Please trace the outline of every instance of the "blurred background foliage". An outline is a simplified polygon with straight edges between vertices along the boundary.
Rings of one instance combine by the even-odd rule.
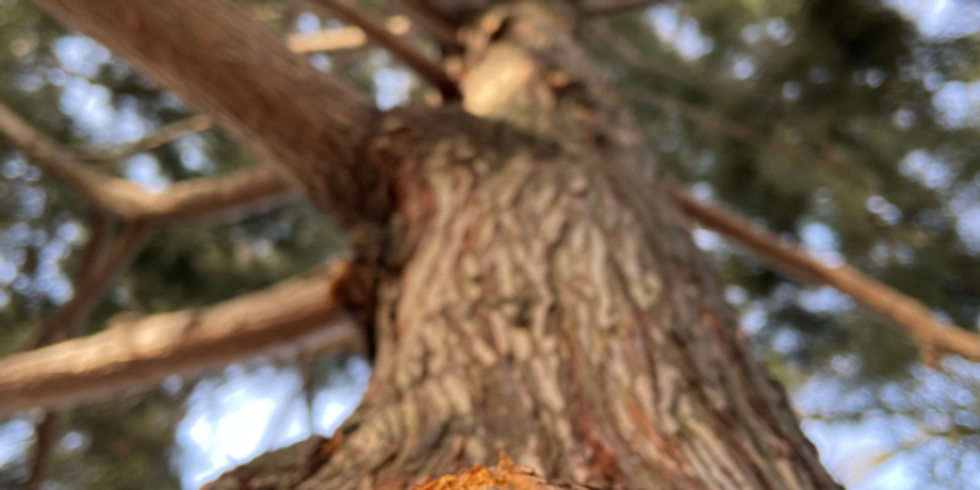
[[[632,105],[667,173],[690,186],[696,196],[730,207],[830,263],[847,262],[929,306],[939,318],[976,331],[980,303],[980,0],[734,0],[726,2],[668,2],[590,22],[581,38]],[[771,372],[790,389],[807,433],[816,441],[830,470],[851,488],[980,488],[980,366],[949,357],[934,371],[921,366],[917,349],[902,335],[830,288],[802,285],[771,271],[709,231],[696,230],[696,242],[713,257],[729,285],[726,294]],[[156,393],[110,400],[72,410],[60,421],[49,489],[194,488],[216,470],[313,431],[330,431],[324,410],[335,420],[356,401],[368,368],[354,359],[327,359],[316,364],[313,388],[301,386],[299,364],[255,361],[201,381],[171,379]],[[60,143],[85,155],[111,153],[193,113],[171,94],[162,91],[93,42],[62,27],[26,0],[0,0],[0,100]],[[234,224],[166,229],[147,247],[92,317],[86,331],[96,331],[120,311],[159,312],[210,304],[305,271],[345,249],[340,235],[306,203],[297,202]],[[87,237],[92,209],[78,196],[40,172],[0,139],[0,356],[24,349],[42,322],[71,297],[71,280]],[[159,148],[107,162],[92,157],[90,164],[158,190],[184,179],[226,173],[256,162],[216,130],[187,135]],[[231,417],[203,399],[249,392],[253,403],[283,379],[289,378],[286,409],[266,411],[266,433],[249,453],[215,456],[187,421]],[[382,108],[426,99],[426,86],[384,52],[369,47],[309,55],[311,63],[372,94]],[[340,27],[326,12],[299,1],[239,0],[239,4],[283,36]],[[26,479],[35,413],[0,420],[0,489],[18,489]],[[378,17],[395,14],[379,1],[360,3]],[[420,32],[411,38],[433,54],[438,48]]]

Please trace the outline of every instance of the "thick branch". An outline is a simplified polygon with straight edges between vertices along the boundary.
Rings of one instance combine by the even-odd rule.
[[[354,26],[309,33],[292,34],[286,38],[287,45],[291,51],[298,53],[325,52],[356,49],[365,46],[367,42],[367,36],[361,28]],[[409,19],[403,16],[392,16],[385,21],[385,27],[391,34],[400,36],[409,32],[411,25]]]
[[[377,111],[366,97],[310,65],[303,57],[289,51],[274,33],[223,0],[97,0],[82,2],[71,0],[36,0],[37,4],[106,47],[210,117],[233,138],[255,152],[261,160],[273,162],[319,208],[346,229],[366,220],[375,221],[385,218],[388,204],[379,195],[374,169],[359,162],[358,150],[371,128]]]
[[[320,272],[311,276],[292,280],[263,291],[245,295],[211,307],[149,316],[125,324],[113,326],[97,334],[0,359],[0,415],[37,407],[53,408],[95,399],[111,393],[150,389],[170,375],[189,375],[262,354],[275,354],[311,349],[355,352],[363,349],[360,330],[351,324],[342,310],[332,300],[340,274],[336,268],[332,274]]]
[[[317,3],[332,11],[346,21],[361,28],[367,36],[389,51],[424,78],[441,92],[444,100],[461,100],[461,94],[455,82],[447,75],[445,71],[412,46],[393,34],[356,8],[336,0],[316,0]]]
[[[40,133],[5,106],[0,103],[0,132],[33,163],[74,189],[101,209],[128,219],[157,224],[168,224],[184,222],[219,221],[266,209],[289,199],[292,194],[289,187],[272,168],[265,166],[237,172],[222,177],[192,179],[174,184],[165,192],[153,194],[133,182],[108,176],[84,164],[71,153]]]
[[[761,260],[793,277],[828,285],[853,298],[859,303],[874,312],[878,313],[909,334],[927,350],[934,347],[941,351],[958,355],[973,361],[980,361],[980,336],[954,326],[936,321],[928,308],[913,299],[847,265],[832,267],[823,264],[803,251],[781,245],[777,239],[735,214],[701,203],[679,188],[675,186],[672,190],[673,196],[683,210],[705,227],[736,241],[757,254]]]

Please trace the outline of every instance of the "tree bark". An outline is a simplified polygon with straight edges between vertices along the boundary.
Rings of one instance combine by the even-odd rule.
[[[374,296],[365,310],[372,313],[376,354],[373,379],[361,406],[329,442],[313,440],[286,451],[270,454],[211,483],[210,489],[394,489],[473,466],[495,462],[502,450],[552,483],[564,480],[607,488],[656,489],[838,489],[801,432],[781,389],[764,374],[724,300],[718,280],[689,238],[686,225],[655,175],[655,165],[631,116],[571,36],[574,16],[558,2],[517,2],[492,9],[461,32],[464,108],[396,110],[362,131],[350,127],[371,119],[359,105],[342,107],[343,121],[316,98],[292,90],[323,91],[297,67],[263,66],[273,81],[220,94],[215,87],[236,81],[214,73],[226,69],[246,80],[261,79],[256,60],[286,56],[239,31],[226,42],[214,41],[221,34],[167,33],[168,25],[222,30],[247,20],[219,8],[220,23],[205,12],[219,4],[213,0],[101,0],[85,3],[62,0],[39,0],[197,102],[239,137],[284,166],[313,200],[342,208],[343,224],[380,217],[393,240],[367,256],[377,258]],[[234,108],[233,99],[271,89],[277,98],[264,99],[257,111]],[[381,215],[364,212],[357,191],[386,195]],[[224,48],[213,54],[198,54],[183,37]],[[355,191],[344,191],[322,178],[345,175]],[[300,136],[276,128],[278,117],[305,129]],[[495,472],[502,479],[512,469],[505,459]],[[334,147],[340,156],[314,163]],[[517,488],[523,477],[499,485]],[[325,144],[311,141],[311,133],[325,138]],[[203,65],[210,56],[218,69]],[[159,38],[133,29],[151,29]],[[250,55],[239,64],[226,61]]]
[[[378,348],[374,377],[360,409],[339,430],[341,439],[328,457],[308,458],[304,476],[279,480],[284,488],[321,489],[406,488],[427,475],[436,476],[495,461],[500,450],[552,481],[567,480],[609,488],[662,489],[837,489],[820,464],[814,448],[803,436],[782,391],[760,368],[723,299],[716,277],[695,248],[666,190],[651,177],[652,161],[631,118],[569,36],[569,22],[535,6],[521,5],[492,11],[467,34],[467,68],[461,84],[468,113],[451,109],[395,111],[386,115],[367,153],[375,168],[398,168],[394,222],[408,223],[400,254],[408,259],[381,282],[376,323]],[[231,472],[212,484],[211,489],[251,488],[272,470]]]

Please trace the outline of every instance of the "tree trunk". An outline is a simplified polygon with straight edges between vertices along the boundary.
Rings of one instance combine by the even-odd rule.
[[[260,480],[270,485],[314,489],[404,488],[427,475],[436,476],[495,461],[501,451],[545,477],[611,488],[658,489],[837,489],[799,428],[781,389],[763,373],[721,294],[718,281],[692,243],[677,212],[650,174],[653,166],[634,123],[571,37],[566,19],[528,4],[494,10],[467,32],[462,85],[468,114],[456,109],[394,111],[383,118],[367,152],[373,167],[397,169],[393,229],[401,230],[402,246],[388,254],[397,268],[380,282],[375,329],[378,346],[374,377],[361,408],[342,426],[329,451],[309,452],[305,473],[270,480],[270,470],[244,467],[214,483],[214,488],[253,488]]]
[[[820,464],[814,448],[803,436],[782,390],[764,374],[724,300],[716,277],[692,243],[687,228],[656,177],[655,164],[632,117],[573,38],[573,16],[561,11],[562,2],[513,2],[490,10],[461,31],[460,82],[465,108],[401,109],[376,117],[357,103],[332,105],[345,89],[322,83],[294,59],[258,88],[248,82],[258,76],[262,57],[286,57],[259,35],[175,32],[171,21],[227,29],[244,20],[213,1],[172,0],[165,2],[99,0],[92,5],[64,0],[37,0],[123,54],[211,114],[261,154],[287,168],[285,175],[350,231],[358,220],[385,224],[373,249],[358,248],[354,264],[370,274],[374,290],[362,311],[369,312],[375,350],[374,376],[362,405],[329,442],[314,440],[261,458],[210,483],[211,489],[402,489],[424,478],[496,461],[501,451],[551,481],[566,480],[609,488],[654,489],[838,489]],[[121,9],[122,27],[107,14],[92,14],[101,4]],[[271,91],[257,108],[240,107],[255,91]],[[421,1],[429,9],[482,2]],[[331,97],[291,92],[306,85]],[[196,14],[180,17],[177,4]],[[220,18],[207,18],[208,9],[221,12]],[[223,84],[234,84],[235,90],[219,93]]]

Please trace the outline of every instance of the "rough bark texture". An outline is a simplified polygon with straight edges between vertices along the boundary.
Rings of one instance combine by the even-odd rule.
[[[692,242],[667,193],[653,178],[653,165],[633,123],[568,34],[571,24],[536,5],[517,5],[493,11],[467,33],[462,86],[466,110],[403,110],[387,114],[366,155],[373,167],[397,169],[392,228],[401,231],[401,247],[386,251],[391,270],[380,282],[376,322],[378,348],[374,377],[363,404],[332,440],[290,449],[256,462],[277,467],[235,471],[214,482],[209,488],[394,489],[471,466],[495,462],[500,450],[553,481],[566,480],[609,488],[662,489],[837,489],[818,461],[814,447],[804,438],[781,390],[759,367],[722,297],[718,283]]]

